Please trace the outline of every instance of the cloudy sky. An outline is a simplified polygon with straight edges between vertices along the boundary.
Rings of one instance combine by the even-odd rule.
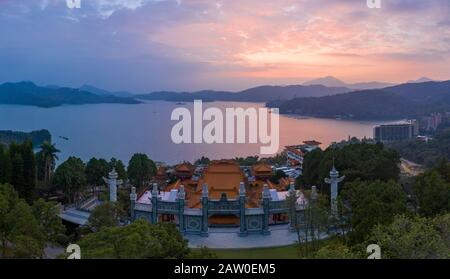
[[[332,75],[349,82],[372,81],[400,82],[425,76],[439,80],[450,79],[450,0],[382,0],[382,9],[369,9],[365,0],[177,0],[81,0],[81,9],[68,9],[65,0],[0,0],[0,82],[30,80],[42,85],[51,84],[74,86],[89,84],[111,90],[128,90],[132,91],[220,89],[237,90],[261,84],[295,84],[317,77]]]

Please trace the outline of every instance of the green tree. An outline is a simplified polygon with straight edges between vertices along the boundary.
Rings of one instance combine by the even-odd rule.
[[[379,225],[375,226],[371,235],[367,243],[377,243],[381,248],[382,258],[389,259],[424,259],[449,258],[449,248],[431,220],[421,217],[414,216],[410,218],[404,215],[400,215],[395,217],[392,223],[388,225]]]
[[[281,170],[277,170],[274,175],[272,175],[269,179],[270,181],[274,183],[278,183],[281,178],[285,178],[288,176]]]
[[[143,219],[139,219],[129,225],[122,227],[118,227],[106,228],[98,232],[89,234],[83,237],[79,243],[80,247],[83,252],[82,258],[104,258],[127,259],[149,259],[172,258],[180,259],[184,258],[188,255],[189,251],[186,241],[173,224],[165,224],[165,223],[153,225]]]
[[[347,201],[351,210],[351,221],[352,229],[350,236],[353,243],[359,243],[365,240],[369,235],[374,226],[379,225],[387,225],[392,221],[395,215],[406,212],[406,195],[399,184],[393,181],[387,182],[379,181],[369,182],[356,181],[346,184],[342,193],[343,199]]]
[[[118,226],[119,224],[120,217],[124,216],[124,212],[118,203],[109,202],[105,202],[101,205],[97,206],[91,214],[88,221],[88,226],[90,230],[95,232],[107,228]]]
[[[30,258],[40,257],[43,252],[43,248],[45,241],[44,236],[37,222],[32,213],[31,207],[22,199],[20,199],[18,194],[10,184],[0,184],[0,237],[2,249],[1,254],[3,258],[9,257]]]
[[[0,181],[4,183],[8,183],[14,186],[14,187],[18,192],[20,197],[25,199],[30,203],[31,203],[35,194],[36,180],[36,161],[31,141],[26,141],[21,144],[17,144],[13,142],[10,144],[8,149],[2,145],[0,152]]]
[[[42,257],[46,239],[42,230],[33,214],[31,207],[23,200],[19,199],[18,203],[13,207],[7,219],[7,221],[11,227],[9,240],[14,246],[14,257],[19,258],[37,258]]]
[[[202,156],[201,158],[196,160],[194,163],[194,165],[208,165],[210,163],[210,159],[206,157]]]
[[[70,157],[56,169],[53,179],[53,182],[56,187],[62,190],[65,196],[69,203],[75,202],[74,201],[86,187],[86,183],[85,166],[82,160],[78,158],[74,157]]]
[[[56,162],[58,159],[57,153],[61,151],[56,148],[55,144],[51,144],[50,142],[46,141],[41,144],[40,149],[41,149],[38,153],[37,155],[39,159],[39,164],[38,168],[39,170],[39,174],[43,179],[45,184],[49,183],[55,168]]]
[[[9,153],[9,149],[5,146],[1,144],[0,145],[0,183],[8,183],[11,181],[12,175],[12,165],[11,158]]]
[[[10,144],[9,151],[12,169],[12,173],[10,182],[15,188],[19,193],[25,189],[25,182],[23,170],[24,166],[22,155],[20,151],[20,146],[16,144],[14,142]]]
[[[447,251],[450,251],[450,219],[450,213],[446,213],[448,214],[441,215],[434,218],[433,221],[434,226],[442,238],[445,242],[446,243]],[[449,253],[448,257],[450,258],[450,252]]]
[[[426,216],[433,216],[450,211],[450,185],[440,174],[437,170],[433,170],[418,176],[413,187],[414,194],[417,200],[418,204],[418,211],[421,215]]]
[[[318,250],[320,245],[320,234],[328,229],[328,218],[329,214],[326,207],[326,203],[323,196],[319,195],[308,203],[303,205],[298,205],[298,200],[300,196],[298,192],[294,191],[290,191],[288,196],[286,199],[286,204],[290,221],[291,228],[296,232],[298,248],[301,256],[306,257],[310,256],[310,254]]]
[[[102,159],[91,158],[89,161],[86,165],[86,169],[85,170],[87,183],[92,186],[93,189],[98,186],[104,184],[103,177],[107,178],[110,170],[108,169],[110,168],[109,164],[106,160]]]
[[[0,184],[0,237],[2,248],[2,254],[1,252],[2,258],[7,257],[7,251],[8,245],[12,239],[12,232],[14,224],[9,222],[11,212],[14,207],[18,202],[19,198],[17,193],[11,185],[7,184]]]
[[[446,182],[450,183],[450,164],[448,160],[444,158],[443,158],[434,166],[434,170],[436,170],[442,177]]]
[[[334,159],[336,168],[342,174],[346,176],[344,184],[358,179],[365,181],[370,181],[381,180],[386,182],[390,180],[397,180],[399,176],[399,170],[400,156],[396,151],[384,148],[383,144],[370,144],[364,143],[355,143],[342,146],[335,145],[328,148],[324,151],[319,150],[315,150],[307,154],[304,159],[303,175],[298,178],[297,184],[304,185],[316,185],[323,189],[329,189],[324,182],[324,178],[328,176],[333,164],[333,157]]]
[[[51,202],[47,202],[42,199],[38,199],[38,200],[34,202],[32,206],[32,210],[33,214],[38,222],[41,230],[45,235],[46,241],[56,243],[61,237],[65,232],[65,228],[62,223],[61,219],[58,215],[59,211],[55,203]]]
[[[118,179],[123,180],[125,181],[127,178],[127,172],[125,166],[121,160],[117,160],[116,158],[111,158],[110,162],[109,163],[109,171],[111,171],[114,169],[115,169],[118,175]]]
[[[152,176],[156,175],[157,169],[155,163],[151,160],[144,154],[134,154],[131,159],[128,165],[128,176],[131,181],[137,188],[141,188],[146,187]]]
[[[24,188],[19,191],[19,195],[24,198],[27,202],[31,204],[34,199],[36,183],[36,162],[35,155],[33,151],[33,146],[31,141],[27,141],[21,144],[21,152],[23,164]]]

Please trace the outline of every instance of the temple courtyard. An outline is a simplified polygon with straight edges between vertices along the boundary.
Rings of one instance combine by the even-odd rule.
[[[298,240],[296,232],[292,232],[288,227],[290,225],[284,225],[271,226],[270,230],[270,234],[266,235],[260,234],[252,234],[245,237],[238,236],[239,228],[210,228],[208,237],[203,237],[199,235],[186,235],[185,237],[189,242],[189,247],[192,248],[204,247],[205,246],[211,249],[239,249],[262,248],[268,248],[294,245]],[[323,239],[327,237],[327,234],[321,234],[319,238]]]

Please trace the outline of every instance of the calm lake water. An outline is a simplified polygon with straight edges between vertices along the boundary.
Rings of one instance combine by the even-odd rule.
[[[0,105],[0,130],[31,131],[41,129],[48,129],[53,137],[53,141],[61,151],[59,163],[71,156],[77,156],[86,161],[93,157],[108,159],[115,156],[127,163],[133,154],[138,152],[147,154],[154,160],[173,164],[186,160],[191,162],[203,155],[213,159],[241,157],[260,154],[260,144],[174,144],[171,140],[171,128],[178,121],[171,121],[170,116],[174,108],[182,106],[188,108],[193,112],[193,104],[189,103],[182,105],[169,102],[155,101],[137,105],[105,104],[96,105],[64,106],[53,108],[42,108],[27,106]],[[350,136],[361,137],[372,137],[373,127],[384,122],[364,122],[311,118],[304,119],[280,115],[280,151],[287,145],[298,144],[305,140],[315,139],[323,143],[321,147],[327,147],[331,142],[345,140]],[[204,109],[211,106],[222,108],[229,107],[264,107],[262,103],[212,102],[203,104]],[[58,138],[61,136],[69,138],[69,140]]]

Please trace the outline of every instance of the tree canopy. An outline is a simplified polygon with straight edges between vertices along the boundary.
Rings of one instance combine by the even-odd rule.
[[[55,168],[56,160],[58,160],[57,154],[61,151],[57,149],[55,145],[50,143],[49,141],[46,141],[41,144],[40,149],[41,149],[36,155],[37,160],[38,164],[37,163],[38,173],[38,178],[44,182],[44,184],[48,184]]]
[[[82,258],[104,258],[127,259],[149,259],[172,258],[180,259],[186,257],[189,252],[187,242],[182,236],[173,224],[164,223],[153,225],[144,219],[140,219],[127,226],[106,228],[100,231],[86,235],[79,243],[82,253]]]
[[[11,143],[8,148],[7,148],[0,144],[0,183],[8,183],[14,186],[14,187],[18,192],[20,197],[25,199],[30,204],[33,200],[35,195],[36,179],[36,161],[31,141],[26,141],[21,144]]]
[[[344,183],[350,182],[357,179],[365,181],[383,180],[381,181],[397,180],[399,176],[399,169],[400,157],[397,152],[386,148],[381,144],[357,143],[342,146],[330,147],[323,151],[319,149],[314,150],[306,155],[304,159],[303,175],[299,177],[297,183],[307,185],[316,185],[326,189],[328,188],[324,181],[325,177],[328,177],[333,165],[333,157],[336,169],[342,174],[346,176]]]
[[[91,158],[86,165],[86,170],[85,168],[86,176],[86,180],[89,185],[94,186],[104,185],[103,177],[108,177],[108,173],[110,172],[110,167],[109,163],[105,160],[103,159]]]
[[[128,176],[131,181],[136,187],[141,188],[147,186],[151,178],[156,175],[157,169],[155,163],[149,159],[147,155],[138,153],[133,155],[128,165]]]
[[[425,259],[450,258],[449,250],[450,252],[448,229],[450,225],[449,213],[447,215],[434,220],[416,216],[409,217],[404,215],[399,215],[394,218],[392,223],[385,225],[379,225],[375,226],[367,243],[375,243],[381,246],[382,258],[387,259]],[[447,231],[443,233],[441,227],[446,227]]]
[[[450,211],[450,164],[445,160],[443,160],[434,168],[416,177],[413,189],[414,194],[417,200],[418,206],[418,211],[421,215],[428,216],[436,216],[434,215],[445,213]]]
[[[99,231],[105,228],[114,227],[119,225],[119,220],[124,214],[124,212],[118,203],[108,202],[104,202],[104,203],[96,207],[89,217],[88,223],[88,227],[94,232]]]
[[[115,169],[118,174],[118,179],[126,180],[127,178],[127,174],[126,169],[124,163],[120,160],[115,159],[117,158],[111,158],[110,162],[109,163],[109,169],[110,171],[114,169]]]
[[[31,206],[21,198],[11,185],[7,184],[0,184],[0,242],[2,248],[0,255],[3,258],[37,258],[42,257],[44,247],[47,242],[55,242],[57,238],[64,230],[61,221],[57,215],[57,209],[53,203],[48,203],[42,200],[38,200]]]
[[[53,183],[57,188],[62,190],[66,198],[70,203],[74,202],[81,192],[81,191],[85,189],[86,185],[85,165],[81,159],[74,157],[69,157],[66,161],[61,164],[56,170],[53,179]]]
[[[399,184],[393,181],[385,182],[381,181],[367,182],[357,181],[346,184],[342,192],[343,199],[347,201],[351,211],[351,221],[352,229],[350,236],[353,243],[359,243],[365,240],[368,236],[373,227],[379,224],[386,225],[392,221],[395,215],[406,212],[406,195]]]

